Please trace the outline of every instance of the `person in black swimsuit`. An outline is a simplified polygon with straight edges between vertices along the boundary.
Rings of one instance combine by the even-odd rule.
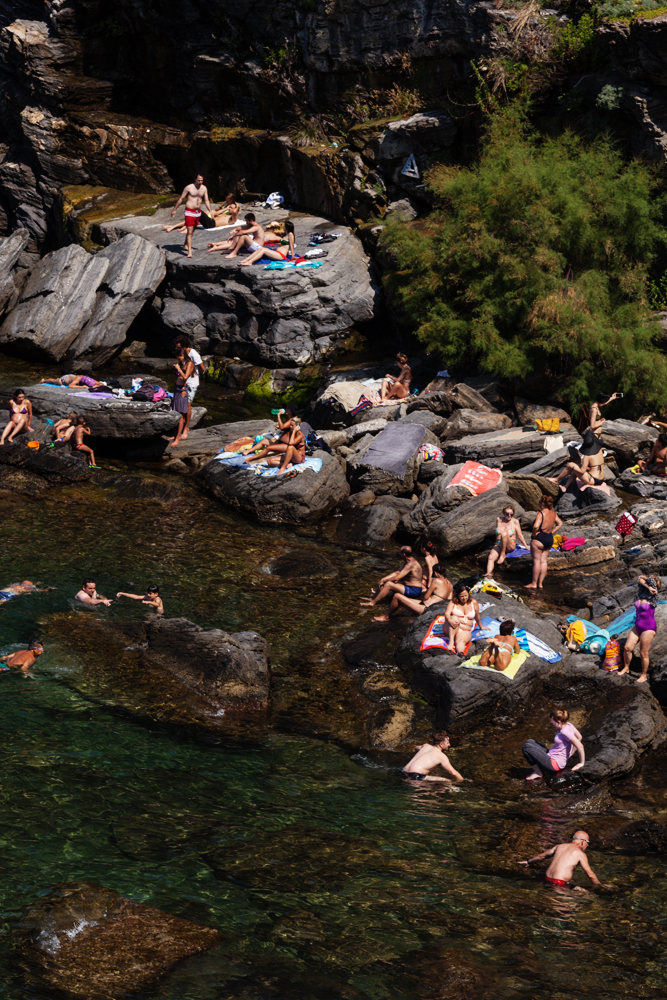
[[[547,574],[547,562],[548,554],[553,545],[553,529],[562,527],[562,522],[553,509],[553,499],[547,495],[543,495],[540,502],[540,509],[535,520],[532,531],[531,550],[533,561],[533,572],[532,583],[525,585],[531,589],[542,589],[544,580]]]

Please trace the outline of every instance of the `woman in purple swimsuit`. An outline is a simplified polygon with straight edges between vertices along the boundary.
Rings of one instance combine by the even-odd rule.
[[[639,592],[639,599],[635,602],[636,614],[636,621],[626,640],[623,656],[624,666],[619,675],[628,673],[633,651],[639,641],[641,664],[641,674],[637,679],[637,683],[645,683],[648,679],[649,657],[649,650],[657,630],[654,607],[654,601],[661,586],[660,577],[640,577]]]
[[[32,424],[32,420],[33,414],[31,402],[27,399],[22,389],[17,389],[9,403],[10,418],[4,429],[0,438],[0,445],[4,445],[6,437],[11,444],[16,435],[23,430],[33,431]]]

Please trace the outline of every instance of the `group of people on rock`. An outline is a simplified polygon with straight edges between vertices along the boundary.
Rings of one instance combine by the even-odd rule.
[[[83,442],[84,435],[90,435],[91,431],[87,425],[85,417],[78,415],[75,411],[71,411],[68,416],[55,422],[51,429],[53,444],[67,442],[72,440],[75,450],[83,453],[87,460],[90,468],[98,469],[93,450]],[[34,432],[32,425],[33,415],[32,405],[23,389],[16,389],[9,403],[10,417],[0,437],[0,445],[13,442],[16,435],[23,431]]]

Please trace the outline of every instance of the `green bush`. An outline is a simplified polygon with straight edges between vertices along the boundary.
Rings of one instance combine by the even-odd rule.
[[[412,224],[391,219],[381,237],[381,251],[388,268],[385,283],[393,313],[430,348],[442,351],[445,365],[465,370],[474,366],[510,381],[526,383],[546,398],[558,394],[575,409],[600,390],[622,387],[635,404],[659,406],[667,399],[667,362],[655,344],[658,333],[647,323],[650,312],[646,289],[650,265],[664,249],[664,196],[655,191],[655,180],[648,168],[637,161],[626,163],[607,137],[588,143],[569,131],[557,138],[540,138],[529,129],[522,111],[514,104],[492,117],[479,161],[471,168],[439,166],[430,173],[429,182],[436,208],[431,216]]]

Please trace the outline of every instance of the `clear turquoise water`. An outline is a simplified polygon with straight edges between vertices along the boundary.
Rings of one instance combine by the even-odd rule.
[[[640,816],[665,820],[664,760],[658,756],[636,777],[614,788],[599,812],[575,812],[576,800],[527,789],[502,762],[519,763],[520,732],[474,733],[452,754],[458,768],[475,780],[457,790],[406,787],[397,773],[406,755],[362,749],[347,674],[323,649],[359,625],[356,598],[387,565],[386,560],[340,551],[328,528],[295,531],[249,525],[184,487],[184,492],[167,504],[125,497],[98,487],[54,491],[41,500],[0,493],[3,540],[0,586],[28,576],[57,588],[0,606],[0,644],[4,653],[44,629],[89,572],[107,595],[159,581],[169,614],[232,630],[254,627],[267,636],[274,649],[276,705],[272,719],[217,738],[145,723],[85,695],[75,673],[87,664],[50,645],[34,676],[0,674],[0,914],[0,996],[15,1000],[27,996],[9,957],[9,929],[29,904],[60,881],[89,880],[222,932],[224,945],[179,967],[148,995],[179,1000],[215,1000],[228,997],[378,1000],[408,997],[570,998],[598,1000],[665,996],[665,870],[661,857],[622,855],[609,847],[609,827]],[[580,824],[593,831],[592,867],[618,891],[581,897],[549,890],[515,862],[568,836]],[[287,551],[327,560],[335,575],[308,581],[278,581],[265,571],[269,560]],[[112,608],[113,616],[136,616],[138,608],[129,603]],[[300,732],[282,722],[297,716],[304,719]],[[317,703],[310,716],[302,705],[309,700]]]

